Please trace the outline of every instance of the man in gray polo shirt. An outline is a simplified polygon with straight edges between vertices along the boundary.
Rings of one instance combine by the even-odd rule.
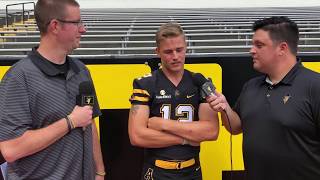
[[[81,35],[87,31],[81,21],[79,5],[75,0],[38,0],[35,10],[35,16],[41,35],[41,39],[39,47],[32,50],[27,57],[21,60],[10,68],[2,80],[0,86],[0,146],[1,152],[8,163],[8,179],[50,179],[54,180],[63,179],[79,180],[104,179],[105,172],[100,145],[97,134],[97,130],[92,118],[100,115],[100,111],[96,96],[94,95],[96,103],[92,106],[85,106],[81,107],[76,105],[76,97],[79,93],[79,84],[85,81],[93,83],[88,69],[79,61],[66,56],[78,47]]]

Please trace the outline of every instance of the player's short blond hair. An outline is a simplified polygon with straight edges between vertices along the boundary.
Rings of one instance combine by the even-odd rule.
[[[182,35],[183,35],[185,39],[185,35],[182,28],[178,23],[173,22],[169,22],[162,25],[161,25],[156,34],[156,44],[158,48],[160,46],[161,41],[167,38],[176,37]]]

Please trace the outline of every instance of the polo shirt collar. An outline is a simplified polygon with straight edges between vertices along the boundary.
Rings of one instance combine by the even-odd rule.
[[[60,72],[49,60],[44,57],[37,51],[38,47],[34,47],[36,48],[32,48],[32,51],[28,53],[28,56],[31,60],[41,71],[49,76],[56,76],[60,74]],[[69,57],[67,55],[66,60],[66,62],[69,63],[69,67],[70,67],[69,71],[71,70],[75,73],[81,72],[80,71],[80,70],[73,60]]]
[[[276,84],[280,84],[291,85],[294,79],[299,71],[300,68],[302,67],[301,60],[297,59],[297,61],[293,68],[288,72],[282,80],[278,83]],[[271,81],[267,75],[266,75],[264,79],[264,83],[266,83],[270,85],[273,85]]]

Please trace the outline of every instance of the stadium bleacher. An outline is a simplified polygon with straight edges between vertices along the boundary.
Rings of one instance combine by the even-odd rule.
[[[82,18],[85,23],[87,30],[86,34],[82,36],[81,47],[75,50],[72,55],[81,58],[88,64],[115,65],[113,68],[122,63],[125,67],[131,63],[141,64],[148,63],[152,70],[158,67],[154,52],[155,46],[155,33],[161,24],[171,21],[179,22],[186,33],[188,48],[189,63],[206,63],[219,64],[223,70],[216,79],[221,76],[222,80],[221,84],[223,92],[233,105],[245,81],[255,75],[251,67],[251,60],[248,52],[251,46],[252,33],[250,28],[255,20],[277,15],[288,16],[297,23],[300,29],[299,55],[307,54],[313,57],[304,57],[304,60],[317,61],[320,54],[320,7],[302,7],[300,8],[237,8],[203,9],[82,9]],[[100,129],[103,151],[108,156],[104,156],[107,167],[108,176],[118,177],[112,179],[134,179],[132,175],[140,176],[140,168],[139,163],[142,158],[140,153],[130,145],[127,133],[127,117],[128,111],[127,107],[114,107],[109,105],[102,110],[103,114],[100,118]],[[16,10],[16,14],[10,15],[10,23],[6,26],[6,15],[5,10],[0,10],[0,62],[6,66],[26,55],[33,47],[39,45],[40,35],[35,23],[32,9],[24,18],[25,22],[21,22],[21,10]],[[119,78],[108,74],[110,79],[103,81],[103,93],[115,96],[119,90],[109,86],[108,80]],[[239,179],[230,171],[222,171],[223,175],[231,175],[229,179]],[[109,69],[103,66],[102,72],[108,72]],[[95,76],[101,71],[92,71]],[[111,73],[116,75],[117,67]],[[109,97],[103,99],[112,102]],[[209,171],[217,171],[216,166],[215,168]],[[123,169],[129,170],[123,174]],[[128,72],[135,71],[131,68]],[[219,164],[218,168],[224,166]],[[13,61],[8,63],[8,59]],[[214,152],[220,156],[219,152]],[[223,180],[228,179],[224,176]],[[131,178],[124,178],[126,176]]]
[[[223,55],[228,54],[238,55],[243,54],[248,54],[252,37],[251,26],[254,21],[261,18],[279,15],[288,16],[298,24],[300,31],[299,54],[319,54],[320,46],[320,12],[317,7],[307,7],[303,8],[262,8],[194,9],[82,9],[82,18],[88,31],[82,36],[81,43],[81,47],[75,50],[72,55],[77,56],[150,56],[155,56],[154,51],[155,43],[154,39],[155,33],[161,24],[170,21],[174,21],[180,23],[185,31],[188,45],[188,55],[219,54]],[[32,15],[33,11],[29,11],[28,16],[24,23],[19,22],[16,20],[8,26],[2,25],[3,27],[0,31],[0,57],[14,56],[16,57],[25,56],[30,49],[38,44],[40,37]],[[0,13],[0,20],[2,14],[2,10]]]

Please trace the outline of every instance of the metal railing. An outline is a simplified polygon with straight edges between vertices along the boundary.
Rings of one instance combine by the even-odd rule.
[[[22,6],[22,10],[21,15],[22,21],[24,24],[24,20],[25,12],[28,12],[29,14],[29,11],[25,11],[25,4],[33,4],[33,10],[29,10],[31,11],[34,11],[35,7],[35,3],[33,2],[26,2],[22,3],[18,3],[10,4],[6,5],[6,25],[8,28],[9,24],[9,15],[10,15],[8,11],[8,7],[20,5]],[[14,14],[18,13],[16,12],[14,13],[12,14]]]

